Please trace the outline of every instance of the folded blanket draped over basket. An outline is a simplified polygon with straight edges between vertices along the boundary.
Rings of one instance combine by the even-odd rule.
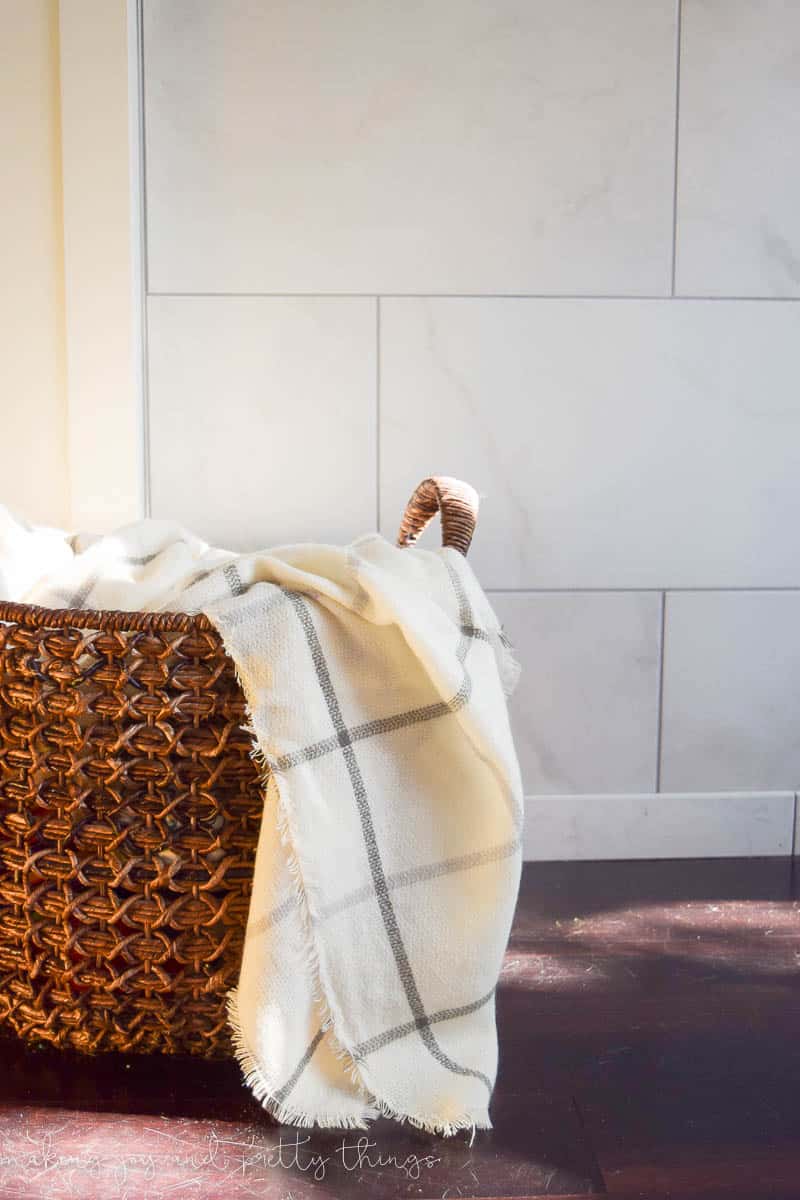
[[[241,681],[265,783],[265,801],[240,979],[228,1006],[238,1057],[253,1093],[281,1122],[358,1128],[382,1113],[440,1133],[490,1127],[489,1104],[498,1066],[494,995],[520,880],[522,787],[505,702],[517,669],[495,615],[466,560],[455,550],[397,549],[375,534],[346,546],[298,545],[238,555],[211,547],[172,523],[148,519],[101,538],[26,527],[0,508],[0,598],[56,607],[205,612],[219,631]]]

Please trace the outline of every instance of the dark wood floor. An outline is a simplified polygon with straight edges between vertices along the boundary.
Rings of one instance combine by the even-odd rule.
[[[502,1065],[493,1109],[494,1131],[445,1142],[381,1122],[358,1148],[360,1136],[297,1131],[272,1126],[241,1084],[236,1066],[130,1057],[87,1060],[0,1042],[0,1197],[130,1200],[261,1197],[268,1200],[494,1197],[589,1196],[600,1194],[654,1200],[800,1198],[800,916],[791,862],[777,859],[645,863],[543,864],[528,866],[498,998]]]

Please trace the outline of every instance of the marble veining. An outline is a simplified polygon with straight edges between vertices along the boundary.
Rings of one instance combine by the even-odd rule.
[[[468,478],[486,498],[473,559],[485,585],[496,589],[677,588],[800,586],[800,555],[785,532],[794,526],[800,495],[795,449],[800,433],[795,381],[800,370],[800,305],[656,300],[390,298],[381,300],[381,512],[392,518],[415,480],[438,462],[447,472]]]
[[[145,4],[144,41],[150,287],[155,291],[422,293],[668,292],[671,271],[675,6],[673,0],[562,0],[557,6],[524,0],[440,0],[434,5],[357,2],[328,6],[305,0],[288,5],[231,5],[222,0],[189,0]]]
[[[800,158],[796,151],[800,138],[800,6],[780,0],[682,0],[679,122],[676,291],[682,295],[800,297]]]

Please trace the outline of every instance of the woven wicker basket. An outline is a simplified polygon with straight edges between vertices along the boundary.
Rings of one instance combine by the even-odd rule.
[[[243,720],[246,708],[233,668],[211,623],[202,615],[46,609],[0,602],[0,1020],[24,1039],[91,1052],[102,1050],[229,1055],[225,996],[238,977],[263,797]],[[476,521],[477,498],[469,486],[442,477],[423,481],[410,500],[400,528],[399,545],[411,544],[438,509],[442,513],[443,542],[466,554]]]

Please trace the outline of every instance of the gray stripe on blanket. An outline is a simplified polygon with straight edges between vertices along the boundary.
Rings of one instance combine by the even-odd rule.
[[[85,605],[87,600],[99,578],[99,574],[95,573],[87,578],[80,586],[69,598],[66,607],[78,609],[82,609]]]
[[[172,548],[172,546],[162,548],[161,550],[140,556],[128,555],[122,557],[121,561],[127,565],[142,566],[146,565],[153,561],[168,548]],[[183,545],[186,543],[178,542],[171,545]]]
[[[301,904],[298,895],[292,894],[279,904],[267,914],[248,924],[246,934],[246,939],[260,935],[270,928],[280,923],[296,908]]]
[[[392,891],[434,878],[473,869],[510,857],[521,845],[520,838],[468,854],[400,872],[387,876],[387,887]],[[248,925],[246,938],[258,936],[284,920],[301,902],[293,893],[268,913]],[[316,920],[320,923],[372,897],[374,886],[370,883],[352,891],[324,908]]]
[[[321,1028],[315,1035],[289,1078],[271,1098],[278,1105],[282,1104],[296,1084],[312,1057],[324,1034]]]
[[[344,731],[351,742],[355,742],[373,737],[379,734],[393,732],[451,714],[463,706],[470,695],[466,682],[451,700],[437,702],[406,712],[372,720]],[[340,749],[342,744],[339,735],[334,735],[281,757],[271,764],[273,769],[280,772],[317,759]]]
[[[418,1021],[412,1021],[395,1027],[371,1038],[357,1045],[352,1052],[352,1056],[357,1062],[371,1053],[416,1031],[420,1026]],[[495,987],[477,1000],[465,1005],[441,1010],[426,1018],[427,1025],[456,1018],[473,1013],[489,1002],[495,993]]]
[[[96,572],[91,575],[73,592],[69,592],[63,589],[54,589],[49,594],[50,599],[61,603],[63,607],[80,609],[84,607],[92,591],[100,578],[100,573]],[[142,556],[126,555],[115,561],[128,565],[146,565],[157,557],[161,551]]]
[[[285,593],[275,585],[263,585],[275,588],[274,592],[265,600],[263,594],[258,594],[254,600],[236,606],[226,610],[222,616],[215,618],[220,620],[225,629],[233,629],[257,616],[264,619],[271,610],[287,600]],[[252,587],[258,586],[254,584],[245,590],[249,593]]]
[[[341,732],[281,757],[269,764],[273,770],[280,772],[317,759],[342,748],[341,736],[346,735],[350,742],[356,742],[384,733],[396,732],[411,726],[455,713],[464,707],[470,698],[472,683],[471,678],[465,669],[464,679],[458,691],[450,699],[435,701],[428,705],[401,713],[374,719],[348,729],[344,726]],[[462,625],[457,656],[463,667],[469,637],[489,642],[488,634],[474,627]]]
[[[354,750],[344,722],[322,647],[309,609],[301,595],[286,590],[304,631],[318,680],[330,717],[340,741],[357,808],[375,892],[386,932],[406,998],[415,1020],[421,1040],[433,1058],[453,1073],[480,1079],[491,1094],[492,1083],[484,1073],[461,1065],[449,1057],[438,1043],[431,1030],[391,901],[371,814],[367,793]],[[473,626],[471,607],[454,571],[446,564],[459,604],[461,626]],[[457,652],[458,660],[464,665],[470,640],[462,634]],[[465,682],[467,695],[471,694],[472,680],[465,668]]]
[[[392,891],[431,879],[469,870],[508,858],[522,845],[520,839],[515,839],[506,843],[432,864],[399,872],[387,877],[387,886]],[[324,921],[362,902],[373,894],[372,884],[367,884],[325,907],[320,914],[319,920]]]
[[[188,591],[200,582],[206,579],[215,573],[223,569],[223,563],[218,563],[211,567],[205,568],[201,570],[187,580],[183,585],[183,590]]]
[[[354,1048],[350,1056],[356,1061],[362,1060],[369,1054],[420,1029],[419,1021],[415,1020],[392,1028],[361,1043]],[[315,1035],[290,1076],[282,1086],[271,1098],[274,1103],[279,1105],[283,1103],[296,1085],[306,1067],[311,1060],[324,1035],[324,1031],[320,1028]],[[496,992],[494,987],[482,997],[466,1005],[440,1010],[425,1018],[426,1026],[473,1013],[489,1002]]]
[[[274,771],[283,771],[326,755],[339,749],[342,745],[342,736],[347,736],[352,743],[384,733],[395,732],[408,727],[454,713],[463,708],[470,698],[472,685],[471,677],[465,669],[464,679],[458,691],[450,698],[398,714],[372,720],[349,729],[344,727],[332,737],[324,739],[279,758],[270,764]],[[460,580],[450,564],[445,559],[444,563],[459,605],[460,639],[456,654],[459,662],[464,665],[470,640],[479,640],[490,643],[489,635],[482,629],[474,625],[471,607]]]
[[[233,596],[235,597],[243,594],[246,589],[243,583],[237,567],[234,562],[231,562],[223,568],[223,574]]]

